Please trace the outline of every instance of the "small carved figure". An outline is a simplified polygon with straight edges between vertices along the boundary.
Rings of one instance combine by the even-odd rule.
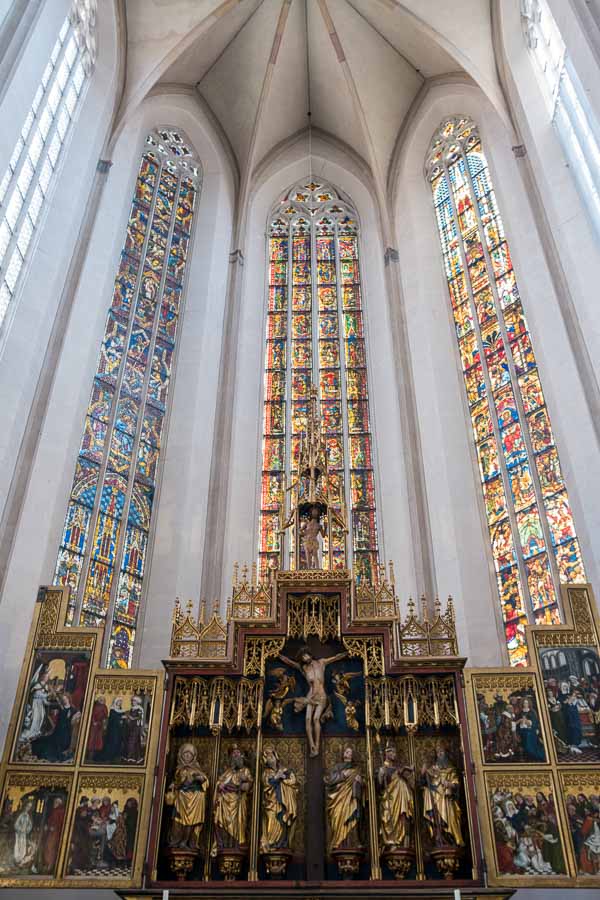
[[[261,833],[260,842],[261,852],[266,853],[274,850],[289,849],[298,813],[298,781],[293,769],[282,766],[278,755],[273,746],[266,746],[263,752]]]
[[[334,686],[334,695],[343,704],[347,726],[358,732],[360,725],[357,716],[360,701],[356,699],[350,698],[350,683],[353,678],[357,677],[361,677],[361,673],[355,672],[339,673],[337,672],[332,675],[332,682]]]
[[[389,744],[385,748],[383,761],[376,773],[376,779],[379,790],[379,827],[382,850],[393,850],[399,848],[408,848],[412,846],[415,808],[412,785],[414,771],[411,767],[398,762],[396,748]]]
[[[321,516],[319,507],[315,505],[310,509],[310,518],[303,521],[300,527],[300,536],[302,548],[302,569],[321,569],[320,555],[320,536],[324,537],[326,532],[324,526],[321,521]]]
[[[178,749],[177,766],[174,777],[165,794],[165,803],[173,809],[168,836],[169,847],[199,850],[201,834],[206,820],[206,803],[209,780],[198,763],[196,747],[190,743],[185,743]]]
[[[421,777],[423,796],[423,809],[432,842],[435,848],[451,846],[456,847],[464,846],[461,825],[461,809],[457,799],[460,785],[460,778],[457,770],[449,758],[445,745],[440,741],[436,746],[435,757],[429,765],[424,765],[421,772]]]
[[[342,761],[335,764],[323,777],[326,788],[326,808],[330,831],[329,851],[362,848],[361,828],[364,809],[364,779],[361,769],[355,762],[352,748],[348,746],[343,749]]]
[[[253,784],[253,777],[240,750],[235,744],[231,750],[229,765],[219,777],[217,781],[214,802],[214,812],[215,836],[217,849],[232,848],[241,849],[247,847],[250,803],[250,795]]]
[[[297,660],[292,660],[280,654],[279,658],[286,664],[301,672],[308,683],[309,689],[305,698],[295,698],[294,707],[296,712],[306,709],[306,730],[309,746],[310,757],[317,757],[320,747],[321,723],[332,715],[328,696],[325,690],[325,670],[328,665],[347,657],[347,651],[328,658],[316,659],[305,645],[298,651]]]
[[[277,680],[276,686],[271,692],[266,702],[265,707],[264,716],[272,727],[283,732],[283,714],[285,705],[294,702],[294,698],[287,696],[296,688],[296,680],[295,676],[287,673],[285,669],[281,668],[271,669],[271,673]]]

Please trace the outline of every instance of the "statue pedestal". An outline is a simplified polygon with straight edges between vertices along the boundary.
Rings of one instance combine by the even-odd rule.
[[[219,850],[217,854],[218,868],[225,881],[232,881],[237,879],[241,873],[242,867],[247,855],[246,850],[237,848]]]
[[[351,848],[345,849],[332,850],[331,855],[336,863],[340,877],[345,880],[353,879],[358,873],[361,861],[364,855],[364,850],[361,848]]]
[[[198,851],[185,848],[171,848],[165,853],[169,860],[169,865],[175,876],[178,881],[184,881],[192,871],[195,862],[199,855]]]
[[[443,875],[444,879],[449,880],[453,879],[458,870],[461,858],[463,854],[463,847],[448,846],[435,849],[431,851],[431,856],[439,872]]]
[[[408,874],[415,861],[415,851],[411,848],[397,848],[386,850],[382,855],[382,860],[393,874],[396,879],[400,880],[405,878]]]
[[[285,878],[288,863],[292,855],[292,851],[288,849],[280,849],[265,852],[261,854],[265,867],[266,872],[269,878],[276,880]]]

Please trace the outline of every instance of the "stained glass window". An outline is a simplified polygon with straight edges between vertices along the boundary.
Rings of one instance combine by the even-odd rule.
[[[66,142],[82,96],[85,83],[93,68],[95,57],[95,20],[96,0],[76,0],[62,26],[23,124],[7,168],[0,181],[0,325],[4,320],[8,309],[18,289],[28,252],[47,199],[52,188]]]
[[[116,667],[130,666],[143,588],[159,459],[174,355],[179,329],[183,285],[193,217],[200,185],[200,168],[183,134],[162,128],[148,136],[137,179],[126,233],[84,427],[56,568],[55,583],[71,586],[69,623],[92,625],[109,622],[108,666]]]
[[[289,484],[306,420],[308,398],[311,384],[318,384],[322,419],[328,447],[329,467],[338,480],[350,518],[351,537],[346,558],[342,533],[334,533],[331,547],[324,543],[324,566],[332,553],[334,568],[352,565],[357,579],[378,580],[378,551],[375,494],[359,258],[359,238],[356,212],[330,185],[315,182],[298,184],[276,205],[269,224],[269,264],[265,363],[263,449],[259,552],[261,573],[279,563],[280,543],[278,510],[285,484]]]
[[[469,118],[454,117],[444,121],[432,141],[425,169],[431,184],[478,463],[485,508],[510,661],[514,666],[528,663],[524,623],[551,624],[560,623],[559,583],[585,581],[585,572],[533,347],[490,174],[476,126]]]

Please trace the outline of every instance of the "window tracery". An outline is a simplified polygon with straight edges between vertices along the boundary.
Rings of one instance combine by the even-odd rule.
[[[0,182],[0,325],[4,320],[22,279],[26,259],[55,179],[65,145],[80,104],[84,86],[92,72],[95,60],[95,0],[76,0],[63,24],[22,127],[7,168]]]
[[[559,583],[585,581],[584,567],[533,347],[489,170],[475,122],[466,117],[448,117],[433,137],[426,162],[426,172],[432,191],[472,427],[509,656],[512,665],[527,664],[524,624],[529,620],[539,624],[560,624]]]
[[[301,433],[305,426],[310,385],[318,384],[322,419],[327,439],[330,471],[335,473],[350,516],[349,556],[345,557],[343,534],[334,534],[333,547],[324,546],[324,567],[332,552],[336,569],[352,564],[356,578],[375,582],[378,577],[378,550],[375,493],[359,257],[359,232],[355,210],[329,185],[321,181],[296,184],[273,209],[268,230],[269,266],[264,388],[263,443],[259,551],[260,573],[279,563],[279,504],[297,458]]]
[[[108,666],[130,667],[148,560],[148,548],[166,412],[181,314],[183,284],[194,213],[201,180],[200,167],[186,138],[174,129],[162,128],[148,135],[137,178],[127,229],[85,423],[56,567],[55,584],[70,585],[69,624],[95,625],[106,621],[109,629]]]

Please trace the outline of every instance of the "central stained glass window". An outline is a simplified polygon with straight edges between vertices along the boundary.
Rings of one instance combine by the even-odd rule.
[[[343,533],[334,534],[331,547],[323,545],[324,567],[333,553],[333,568],[352,566],[357,580],[378,581],[378,545],[372,445],[359,260],[359,236],[356,212],[330,185],[320,181],[296,184],[277,204],[270,218],[268,234],[268,301],[266,333],[259,561],[261,574],[278,565],[282,548],[285,561],[291,562],[291,550],[281,547],[279,509],[285,487],[290,483],[306,418],[311,384],[318,386],[321,415],[328,448],[328,461],[349,514],[350,539],[345,554]]]
[[[426,175],[431,185],[473,433],[510,662],[514,665],[528,664],[524,623],[560,624],[559,587],[561,582],[585,582],[585,573],[569,501],[531,339],[489,170],[475,123],[467,117],[446,119],[433,137],[426,163]]]

